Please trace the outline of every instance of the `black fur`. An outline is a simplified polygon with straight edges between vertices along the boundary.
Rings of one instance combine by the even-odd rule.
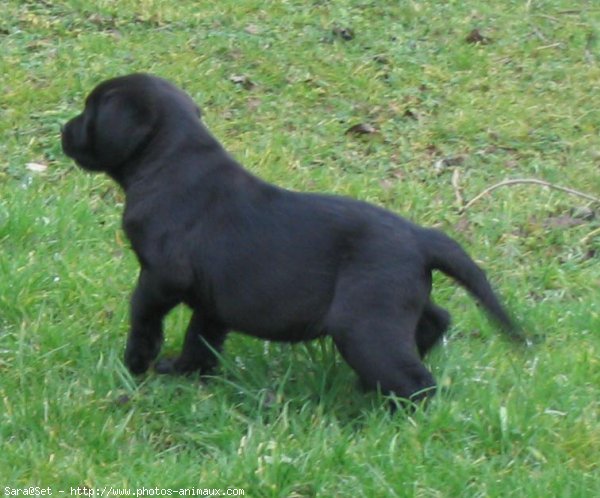
[[[164,373],[208,372],[216,363],[214,351],[219,351],[230,329],[261,338],[278,341],[303,341],[329,334],[345,359],[360,377],[365,386],[415,400],[430,394],[436,382],[420,360],[440,339],[450,324],[450,314],[430,300],[432,270],[442,270],[468,289],[505,331],[518,338],[519,334],[493,292],[482,271],[456,242],[437,230],[422,228],[384,209],[343,197],[293,192],[266,183],[247,172],[222,147],[201,122],[199,109],[185,93],[158,77],[136,74],[102,82],[87,98],[84,112],[67,123],[62,132],[63,150],[84,169],[106,172],[120,184],[127,196],[122,224],[142,267],[131,302],[131,327],[124,358],[131,372],[143,373],[158,356],[163,336],[162,319],[174,307],[182,302],[194,310],[179,358],[158,360],[154,368]]]

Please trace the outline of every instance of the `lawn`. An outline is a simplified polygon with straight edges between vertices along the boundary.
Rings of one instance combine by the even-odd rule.
[[[422,1],[362,0],[87,1],[3,0],[0,33],[0,490],[7,497],[28,486],[50,487],[54,495],[129,490],[154,495],[171,491],[213,489],[255,497],[600,497],[600,206],[579,193],[600,198],[600,6],[593,0]],[[233,333],[226,346],[221,369],[209,380],[129,375],[121,362],[127,328],[127,302],[138,268],[119,224],[124,195],[107,178],[82,173],[60,151],[59,126],[81,110],[84,97],[102,79],[135,71],[151,72],[169,79],[189,92],[203,109],[205,123],[236,157],[255,174],[289,189],[340,194],[376,203],[425,225],[437,226],[458,239],[485,269],[512,312],[538,342],[528,348],[515,347],[502,338],[465,293],[445,277],[435,277],[435,299],[453,313],[454,323],[446,341],[426,359],[442,389],[426,409],[391,414],[384,396],[363,393],[329,340],[297,345],[269,344]],[[177,352],[189,313],[180,308],[167,319],[165,353]],[[538,179],[576,192],[520,182],[500,187],[470,203],[479,193],[505,179]]]

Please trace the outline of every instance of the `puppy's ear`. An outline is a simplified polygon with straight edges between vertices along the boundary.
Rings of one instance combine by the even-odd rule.
[[[127,90],[115,89],[104,93],[96,103],[96,113],[88,131],[95,157],[99,163],[103,163],[105,170],[109,173],[129,159],[142,148],[148,140],[156,123],[156,115],[152,105],[145,96],[133,94]]]

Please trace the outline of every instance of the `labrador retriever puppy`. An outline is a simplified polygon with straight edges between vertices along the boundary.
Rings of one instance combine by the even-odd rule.
[[[163,338],[163,318],[172,308],[184,302],[193,312],[179,357],[159,360],[153,367],[163,373],[209,372],[215,365],[226,335],[233,330],[268,340],[296,342],[329,335],[348,364],[355,370],[365,387],[416,401],[432,393],[436,382],[421,360],[449,328],[450,314],[431,300],[432,270],[441,270],[465,287],[510,337],[521,338],[520,332],[506,313],[483,273],[457,242],[437,230],[422,228],[380,207],[347,198],[290,191],[267,183],[249,173],[228,154],[202,123],[200,110],[188,95],[164,79],[145,74],[133,74],[101,82],[86,99],[84,111],[62,127],[62,150],[84,169],[107,173],[124,189],[126,200],[122,224],[142,268],[131,301],[131,327],[125,351],[125,364],[135,375],[146,371],[158,356]]]

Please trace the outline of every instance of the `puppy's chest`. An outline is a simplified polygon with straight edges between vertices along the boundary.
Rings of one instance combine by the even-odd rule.
[[[170,287],[175,287],[181,290],[187,289],[190,285],[192,278],[192,271],[186,251],[184,242],[176,232],[166,227],[159,227],[150,228],[144,224],[123,222],[124,229],[140,265],[143,269],[152,273]]]

